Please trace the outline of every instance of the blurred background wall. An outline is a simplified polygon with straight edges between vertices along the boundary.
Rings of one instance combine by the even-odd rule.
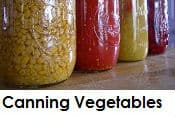
[[[171,48],[175,48],[175,0],[168,0],[168,3],[169,7],[168,5],[169,19],[169,24],[170,32],[169,47]]]

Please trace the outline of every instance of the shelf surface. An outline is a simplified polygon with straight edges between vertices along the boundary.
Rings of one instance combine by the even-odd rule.
[[[100,72],[88,73],[74,72],[71,77],[67,80],[61,83],[45,87],[38,89],[51,90],[148,90],[152,89],[157,90],[174,90],[175,88],[175,49],[168,49],[165,54],[153,56],[149,56],[143,61],[122,63],[118,63],[115,68],[111,70]],[[4,83],[0,82],[0,89],[12,89],[2,84]]]

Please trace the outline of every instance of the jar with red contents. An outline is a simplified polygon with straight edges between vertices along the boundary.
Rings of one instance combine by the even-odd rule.
[[[164,53],[167,47],[168,43],[169,32],[168,31],[168,16],[167,12],[168,12],[167,6],[168,6],[167,0],[148,0],[148,13],[149,21],[148,19],[149,25],[149,53],[152,54],[159,54]]]
[[[85,71],[98,71],[111,69],[112,67],[116,65],[118,57],[119,52],[120,34],[120,27],[119,6],[119,1],[117,0],[102,0],[104,1],[96,0],[78,0],[76,1],[77,7],[77,55],[76,70]]]

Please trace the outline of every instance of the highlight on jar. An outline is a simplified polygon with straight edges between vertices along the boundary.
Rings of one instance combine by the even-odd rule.
[[[136,61],[143,60],[147,57],[148,51],[148,29],[147,24],[148,26],[147,17],[147,0],[120,0],[120,10],[121,24],[120,22],[121,30],[121,38],[120,49],[119,60],[122,61]]]
[[[4,69],[3,74],[6,83],[11,85],[18,86],[37,86],[56,83],[63,81],[69,78],[73,70],[75,64],[76,52],[76,31],[75,4],[75,0],[12,0],[5,0],[2,6],[5,11],[3,16],[9,17],[1,22],[7,21],[8,26],[6,30],[2,30],[3,35],[2,40],[4,41],[0,41],[0,53],[4,62],[3,66],[0,64]]]
[[[100,71],[107,70],[111,69],[116,65],[118,58],[120,43],[120,26],[119,5],[119,0],[76,0],[77,25],[77,58],[76,67],[75,67],[77,71]]]

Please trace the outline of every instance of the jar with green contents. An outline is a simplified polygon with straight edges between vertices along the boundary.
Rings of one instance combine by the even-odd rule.
[[[119,58],[120,61],[135,61],[142,60],[145,58],[146,58],[148,51],[148,32],[147,13],[147,0],[120,0],[120,4],[121,22],[121,42]]]
[[[76,37],[75,14],[75,0],[5,0],[5,6],[8,11],[8,23],[6,31],[7,33],[7,40],[3,44],[5,49],[3,52],[3,58],[5,63],[4,76],[6,82],[13,85],[22,86],[35,86],[42,85],[51,84],[63,81],[67,79],[71,74],[73,70],[75,62],[76,46]]]

